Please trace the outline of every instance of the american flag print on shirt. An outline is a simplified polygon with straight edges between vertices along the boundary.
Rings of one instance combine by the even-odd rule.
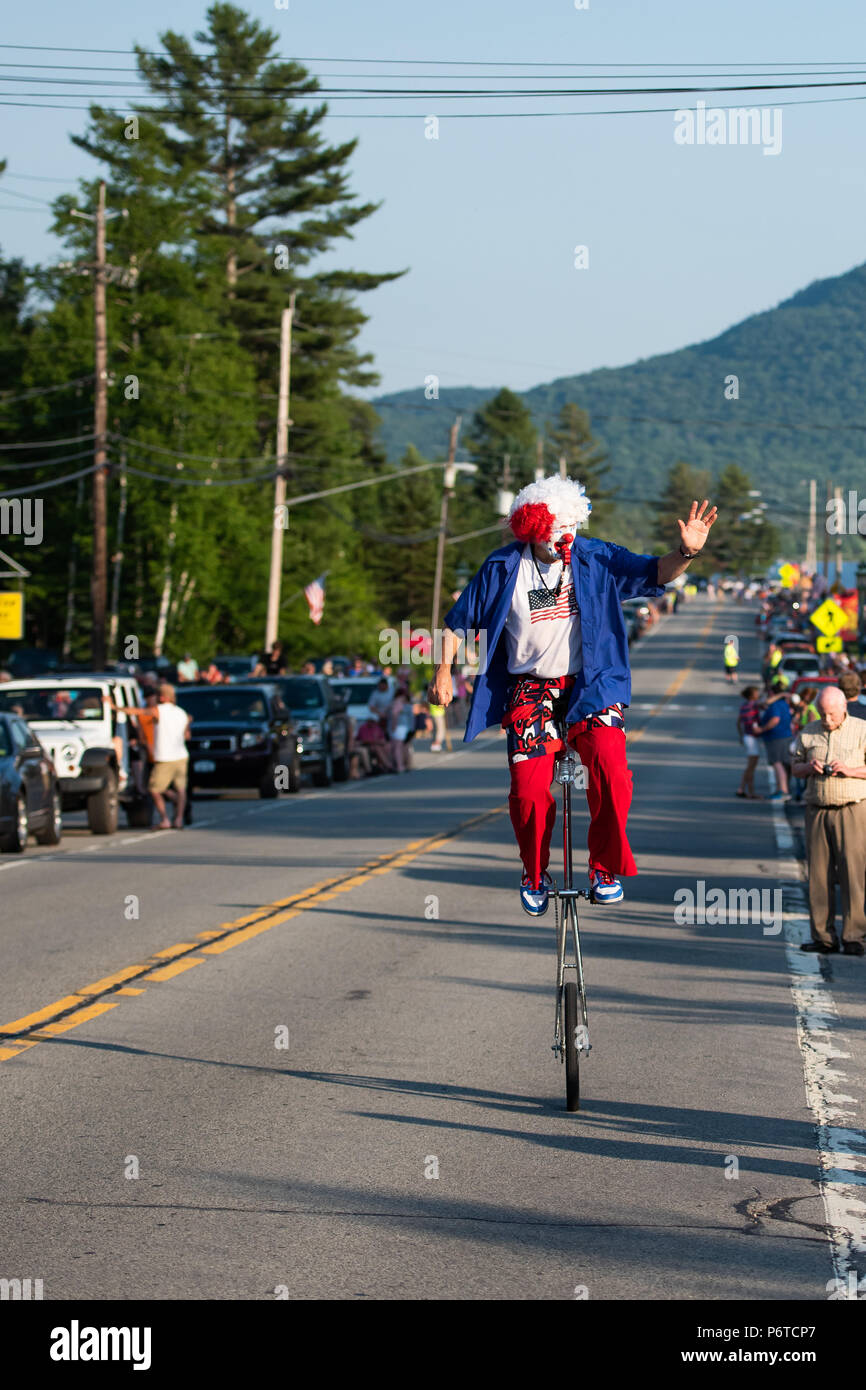
[[[577,614],[578,610],[573,582],[567,586],[563,585],[557,593],[546,588],[532,589],[528,591],[529,610],[531,623],[545,620],[564,619]]]

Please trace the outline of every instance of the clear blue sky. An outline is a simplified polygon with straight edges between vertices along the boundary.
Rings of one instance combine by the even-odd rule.
[[[362,341],[376,355],[384,390],[419,387],[428,373],[438,374],[443,388],[461,384],[522,387],[600,366],[615,366],[711,337],[748,314],[770,307],[814,279],[843,272],[866,259],[866,195],[863,156],[866,101],[784,108],[782,151],[774,158],[751,146],[678,146],[670,113],[493,120],[449,120],[448,111],[521,109],[503,96],[481,105],[429,97],[407,102],[345,100],[331,109],[354,114],[327,122],[329,139],[361,138],[354,164],[354,190],[384,205],[335,259],[370,271],[410,267],[407,277],[364,298],[370,321]],[[290,10],[277,10],[272,0],[254,0],[243,7],[283,35],[280,52],[303,59],[320,75],[354,71],[328,59],[370,59],[369,73],[407,77],[413,69],[381,66],[384,59],[423,59],[412,80],[438,71],[426,64],[447,59],[610,64],[732,64],[866,61],[866,13],[861,0],[732,0],[714,5],[687,0],[590,0],[590,10],[576,11],[573,0],[372,0],[290,0]],[[5,253],[50,261],[59,258],[59,247],[48,234],[49,211],[8,192],[48,198],[96,168],[68,139],[85,126],[86,112],[2,107],[0,155],[8,160],[8,176],[0,180],[0,239]],[[168,26],[190,35],[202,24],[204,0],[154,0],[142,7],[95,0],[77,6],[48,0],[42,5],[5,7],[2,43],[128,49],[134,40],[153,48]],[[2,66],[12,62],[126,64],[125,58],[21,52],[0,48],[1,72],[27,77],[28,69]],[[697,97],[560,99],[558,109],[693,105]],[[773,105],[831,92],[722,97],[718,103]],[[589,245],[589,270],[575,271],[572,251],[577,243]],[[411,120],[373,120],[364,110],[416,112]],[[440,116],[439,141],[424,139],[424,116]],[[458,86],[455,68],[432,77],[430,86]],[[3,93],[36,91],[26,82],[0,81]],[[524,110],[556,107],[526,99]],[[65,181],[39,183],[22,174]]]

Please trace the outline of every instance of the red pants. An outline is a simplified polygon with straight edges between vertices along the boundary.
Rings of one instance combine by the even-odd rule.
[[[603,726],[585,730],[574,724],[569,728],[567,738],[586,770],[588,808],[591,818],[588,834],[589,868],[602,869],[617,876],[634,876],[637,870],[626,835],[626,824],[632,796],[633,778],[626,760],[624,728]],[[556,803],[550,789],[554,769],[555,749],[512,763],[509,803],[511,818],[524,867],[533,885],[540,885],[542,871],[548,867],[552,831],[556,816]]]

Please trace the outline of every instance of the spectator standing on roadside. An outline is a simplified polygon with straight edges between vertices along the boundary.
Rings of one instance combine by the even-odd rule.
[[[837,683],[844,694],[847,702],[847,711],[849,716],[862,720],[866,720],[866,705],[861,701],[862,684],[860,676],[851,669],[841,674]]]
[[[737,730],[746,753],[747,761],[736,796],[748,799],[764,800],[763,796],[755,792],[754,781],[755,771],[760,757],[761,745],[759,687],[753,685],[745,687],[741,693],[743,702],[740,707],[737,720]]]
[[[198,664],[189,652],[185,652],[183,659],[177,664],[177,676],[179,683],[189,683],[197,681],[199,676],[199,668]]]
[[[730,684],[735,682],[739,661],[739,644],[737,639],[734,635],[730,635],[725,638],[723,652],[723,662],[726,676]]]
[[[368,709],[372,715],[384,730],[387,724],[387,716],[393,699],[388,678],[383,675],[378,681],[375,688],[371,694],[368,703]]]
[[[173,827],[166,814],[164,796],[171,787],[175,790],[177,799],[176,816],[173,824],[175,829],[182,829],[188,777],[188,753],[186,742],[191,719],[175,702],[175,690],[169,683],[160,686],[154,731],[154,763],[149,782],[149,789],[160,818],[157,829],[167,829]]]
[[[414,718],[408,690],[403,686],[399,686],[391,703],[388,714],[388,733],[395,770],[399,772],[409,772],[408,747],[408,739],[413,727]]]
[[[793,715],[793,734],[795,745],[801,730],[809,723],[821,719],[815,701],[818,687],[810,685],[802,688],[799,698],[799,705]],[[793,800],[797,802],[802,801],[806,786],[806,779],[801,777],[793,777]]]
[[[776,670],[782,659],[783,655],[782,651],[776,642],[771,642],[766,653],[763,670],[764,680],[767,685],[770,685]]]
[[[276,640],[269,649],[262,652],[258,658],[256,665],[252,673],[254,677],[271,676],[284,674],[286,670],[286,661],[282,642]]]
[[[446,722],[445,707],[429,701],[428,706],[433,725],[434,734],[430,751],[441,751],[446,735]]]
[[[771,795],[770,800],[787,800],[789,795],[788,773],[789,747],[792,735],[792,717],[790,707],[784,694],[785,686],[781,680],[775,680],[772,687],[772,693],[759,719],[760,730],[764,740],[768,765],[773,767],[776,780],[776,789]]]
[[[831,685],[820,692],[817,703],[821,718],[806,725],[800,732],[793,761],[793,774],[807,778],[805,831],[809,890],[811,940],[801,946],[801,950],[827,954],[840,950],[835,925],[835,882],[840,883],[842,902],[842,949],[845,954],[862,956],[866,947],[866,905],[863,886],[866,881],[866,721],[850,717],[844,691]]]

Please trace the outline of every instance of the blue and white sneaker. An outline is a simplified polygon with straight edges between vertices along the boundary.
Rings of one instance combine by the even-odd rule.
[[[550,887],[552,886],[552,880],[547,872],[542,872],[540,887],[536,887],[532,885],[528,874],[524,873],[520,887],[520,898],[522,906],[527,913],[534,916],[541,916],[547,911]]]
[[[621,882],[611,874],[603,870],[594,869],[589,872],[590,898],[595,903],[607,904],[621,901],[624,896]]]

